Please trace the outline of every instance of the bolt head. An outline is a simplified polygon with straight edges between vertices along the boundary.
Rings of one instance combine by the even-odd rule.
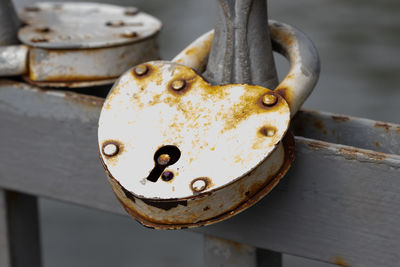
[[[201,179],[198,179],[194,181],[191,186],[193,191],[197,192],[201,192],[205,190],[207,186],[207,182],[205,180]]]
[[[112,143],[110,143],[103,146],[103,154],[110,157],[113,156],[115,156],[119,151],[119,149],[117,145]]]
[[[167,182],[172,180],[174,176],[174,174],[170,171],[165,171],[164,173],[163,171],[162,177],[161,175],[162,180]]]
[[[275,95],[271,94],[265,94],[263,97],[262,101],[265,106],[272,106],[276,104],[278,99]]]
[[[133,38],[138,36],[139,35],[135,32],[133,31],[131,32],[126,32],[122,34],[122,37],[129,38]]]
[[[276,131],[273,129],[269,129],[266,131],[266,135],[269,137],[273,137],[275,135]]]
[[[121,20],[114,20],[112,21],[108,21],[106,22],[106,26],[113,27],[120,27],[125,26],[125,22]]]
[[[174,81],[173,81],[171,85],[172,89],[178,91],[183,89],[186,85],[186,84],[185,80],[176,80]]]
[[[166,154],[163,154],[159,156],[157,160],[157,163],[163,166],[168,165],[168,163],[169,163],[171,159],[170,155]]]
[[[145,75],[148,71],[148,67],[145,65],[140,65],[136,67],[134,71],[135,71],[135,73],[139,76]]]

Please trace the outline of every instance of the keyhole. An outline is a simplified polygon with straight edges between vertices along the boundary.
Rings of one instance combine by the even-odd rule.
[[[163,173],[166,168],[176,163],[179,159],[181,155],[181,153],[179,149],[175,146],[169,145],[165,146],[164,146],[157,150],[154,156],[155,167],[152,170],[147,178],[147,180],[151,181],[152,182],[157,182],[160,177]],[[167,178],[169,179],[163,179],[167,181],[168,181],[172,179],[174,177],[171,177],[171,172],[169,172]]]

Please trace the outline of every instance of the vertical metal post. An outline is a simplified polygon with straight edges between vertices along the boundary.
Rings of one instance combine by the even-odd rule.
[[[209,236],[204,236],[204,266],[211,267],[222,267],[220,266],[239,267],[245,266],[248,267],[282,267],[282,254],[280,253],[264,250],[257,249],[251,246],[246,245],[231,241]]]
[[[4,190],[0,188],[0,267],[11,267],[10,252],[9,244],[10,244],[8,236],[8,232],[7,211],[7,205],[6,194],[5,190]]]
[[[32,267],[41,267],[40,241],[39,226],[38,205],[36,197],[11,191],[7,191],[3,191],[3,202],[4,200],[4,192],[5,192],[5,205],[3,205],[2,213],[6,212],[7,219],[6,221],[8,237],[8,242],[5,246],[9,252],[9,265],[4,266],[21,267],[29,266]]]
[[[13,4],[11,0],[0,0],[0,46],[6,45],[17,44],[19,43],[17,36],[18,29],[20,25],[19,19],[16,12]]]
[[[249,267],[257,267],[257,262],[256,249],[253,247],[222,239],[214,237],[208,236],[204,236],[204,266],[211,267],[219,267],[223,266],[236,267],[240,267],[244,266]]]
[[[217,0],[218,6],[218,10],[217,21],[213,43],[206,71],[204,75],[212,84],[222,84],[243,83],[263,86],[272,89],[276,87],[278,83],[277,74],[273,57],[271,40],[269,34],[267,8],[266,0]]]
[[[272,51],[272,47],[268,25],[267,5],[266,0],[217,0],[218,6],[217,22],[212,47],[204,77],[213,84],[222,84],[243,83],[262,86],[273,89],[279,84]],[[275,252],[259,249],[249,246],[213,237],[204,236],[204,251],[205,267],[216,266],[245,266],[254,267],[259,266],[282,267],[282,254]]]

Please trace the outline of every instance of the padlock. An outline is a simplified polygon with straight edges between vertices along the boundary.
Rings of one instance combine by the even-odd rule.
[[[288,25],[271,20],[269,26],[275,50],[288,57],[291,67],[288,74],[275,90],[247,84],[210,85],[200,74],[204,69],[210,49],[213,36],[212,32],[206,33],[179,54],[172,62],[154,61],[139,65],[126,72],[114,85],[103,106],[99,120],[98,139],[100,157],[116,196],[128,213],[145,226],[160,229],[179,229],[207,225],[224,220],[248,208],[272,190],[288,170],[294,159],[294,139],[288,130],[291,119],[311,92],[318,78],[319,70],[319,60],[317,52],[310,39],[298,30]]]
[[[0,47],[0,60],[5,62],[0,68],[0,76],[22,75],[27,82],[44,87],[85,87],[112,84],[124,72],[132,66],[142,62],[159,58],[159,51],[156,38],[161,28],[161,22],[154,17],[140,11],[135,7],[122,7],[108,4],[71,2],[63,3],[59,2],[55,3],[43,2],[24,7],[20,10],[19,15],[23,24],[18,33],[18,38],[23,45],[17,45]]]

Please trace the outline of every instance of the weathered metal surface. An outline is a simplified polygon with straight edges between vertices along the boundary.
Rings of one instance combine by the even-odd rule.
[[[209,236],[204,236],[204,266],[213,267],[229,266],[232,267],[258,267],[256,253],[256,249],[250,246],[242,244]]]
[[[317,51],[311,40],[303,33],[295,28],[286,24],[270,20],[269,27],[272,41],[274,45],[274,49],[289,59],[291,67],[289,72],[274,91],[283,96],[288,103],[291,111],[291,116],[293,117],[312,91],[319,78],[320,66],[319,56]],[[174,58],[174,61],[191,64],[189,66],[197,70],[202,70],[204,62],[208,55],[207,51],[210,47],[208,41],[212,38],[213,32],[209,32],[201,37],[182,51],[178,56]],[[199,55],[204,55],[204,58],[199,58],[196,53]]]
[[[122,7],[108,4],[90,3],[67,3],[43,2],[27,6],[19,11],[21,19],[26,25],[20,29],[18,36],[21,41],[30,46],[45,49],[68,49],[101,48],[131,44],[152,37],[161,30],[161,22],[156,18],[138,10],[134,7]]]
[[[12,2],[12,0],[0,0],[0,46],[18,44],[17,33],[20,23]]]
[[[18,65],[19,69],[11,68],[6,65],[0,67],[0,76],[5,76],[26,74],[24,77],[26,81],[40,86],[57,87],[83,87],[108,84],[112,83],[125,71],[132,66],[141,62],[160,58],[156,37],[161,28],[161,21],[132,7],[121,7],[112,5],[91,3],[37,3],[32,6],[28,6],[22,9],[20,13],[21,19],[26,25],[20,29],[18,36],[22,43],[29,46],[29,60],[25,57],[15,57],[15,51],[5,50],[0,60],[12,60],[9,64]],[[28,69],[21,69],[22,65]]]
[[[286,177],[267,197],[252,208],[225,222],[202,228],[195,228],[196,232],[213,235],[258,247],[333,263],[345,263],[353,267],[398,266],[400,245],[399,211],[400,197],[400,156],[380,154],[376,152],[296,137],[297,159]],[[0,120],[2,124],[0,143],[2,150],[0,157],[0,187],[125,215],[109,187],[97,155],[98,146],[96,140],[98,119],[103,99],[70,93],[50,91],[46,92],[20,83],[1,81],[0,86]],[[360,123],[360,131],[370,132],[368,125]],[[334,114],[329,114],[322,122],[328,125]],[[355,118],[348,124],[358,124]]]
[[[28,47],[24,45],[13,45],[11,46],[0,46],[0,76],[8,76],[21,75],[27,72],[27,67]]]
[[[99,121],[99,151],[114,190],[128,212],[145,225],[158,228],[174,228],[191,227],[213,223],[229,217],[253,204],[273,188],[286,171],[293,159],[293,146],[290,135],[282,142],[288,128],[290,117],[289,107],[282,97],[270,90],[259,86],[240,85],[212,86],[206,82],[193,70],[185,66],[174,63],[160,62],[149,62],[132,69],[122,76],[107,97]],[[271,97],[274,101],[268,102]]]
[[[195,70],[199,73],[203,73],[206,67],[208,58],[211,48],[213,40],[214,35],[214,31],[211,30],[198,38],[194,41],[187,47],[183,50],[175,57],[171,61],[187,66]]]
[[[273,89],[278,85],[278,80],[274,62],[268,24],[267,4],[265,0],[241,0],[231,1],[217,0],[218,9],[217,22],[215,28],[215,35],[206,71],[203,76],[211,83],[220,85],[227,84],[242,83],[261,86]]]
[[[348,145],[360,148],[372,150],[383,153],[392,154],[400,154],[400,125],[391,123],[358,118],[350,116],[334,114],[318,111],[299,111],[291,124],[291,128],[296,135],[338,144]]]
[[[158,59],[159,55],[157,42],[155,38],[149,38],[139,42],[122,46],[92,49],[58,50],[53,49],[31,48],[29,56],[29,75],[27,78],[34,83],[43,86],[54,86],[61,87],[66,85],[70,87],[76,87],[110,84],[128,69],[137,64],[152,59]]]
[[[230,267],[240,267],[244,266],[249,267],[282,267],[282,255],[279,253],[255,248],[251,246],[235,242],[206,235],[204,235],[204,266],[211,267],[229,266]]]

